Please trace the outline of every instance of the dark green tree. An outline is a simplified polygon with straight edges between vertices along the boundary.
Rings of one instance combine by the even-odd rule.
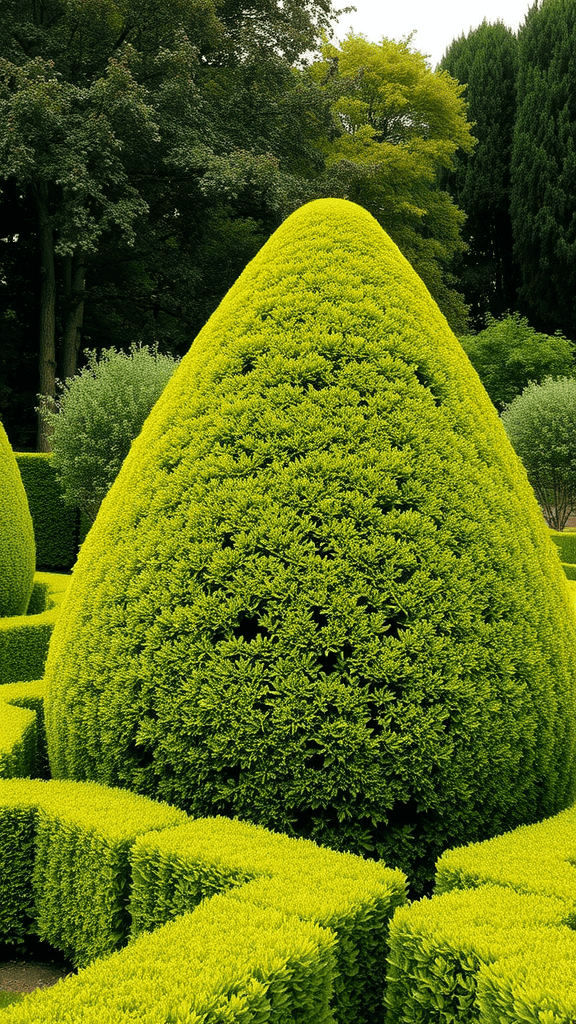
[[[511,207],[515,252],[521,272],[520,307],[540,329],[551,331],[559,328],[570,337],[576,337],[576,93],[574,87],[576,60],[576,0],[545,0],[531,7],[519,34],[518,103],[513,146]]]
[[[330,0],[281,4],[265,1],[221,4],[216,18],[211,0],[169,0],[154,6],[143,0],[70,0],[46,0],[40,3],[0,0],[0,182],[35,222],[34,233],[41,257],[37,270],[23,244],[11,248],[11,285],[17,280],[16,266],[28,267],[29,285],[37,291],[40,320],[37,392],[54,394],[56,377],[64,379],[75,372],[81,335],[90,347],[128,346],[134,339],[182,352],[241,270],[287,213],[310,196],[308,181],[317,171],[319,158],[308,140],[317,133],[316,119],[325,114],[314,89],[301,83],[288,64],[314,45],[334,14]],[[17,409],[15,397],[7,391],[1,398]],[[41,431],[40,448],[49,443]]]
[[[440,66],[466,87],[469,119],[478,142],[473,152],[458,151],[454,156],[455,170],[444,175],[445,186],[467,217],[462,234],[468,248],[455,261],[454,270],[465,298],[470,307],[472,322],[479,328],[487,312],[496,318],[516,306],[517,270],[513,256],[512,231],[510,214],[511,158],[515,111],[515,84],[517,69],[517,36],[501,22],[490,24],[484,20],[481,25],[451,42]]]

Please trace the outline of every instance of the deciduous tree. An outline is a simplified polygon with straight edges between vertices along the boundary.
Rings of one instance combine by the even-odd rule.
[[[461,232],[464,217],[447,192],[439,186],[439,169],[453,169],[456,151],[471,152],[474,143],[462,93],[464,89],[445,71],[432,72],[424,56],[411,48],[409,40],[398,43],[383,39],[378,45],[352,33],[338,46],[325,43],[322,60],[311,69],[330,103],[333,117],[332,136],[325,148],[328,169],[326,186],[327,193],[348,198],[368,209],[384,227],[421,276],[454,329],[461,330],[468,316],[462,297],[453,290],[449,270],[452,259],[462,249]]]
[[[509,403],[526,388],[530,382],[540,383],[548,376],[576,376],[574,345],[560,334],[548,335],[536,332],[519,313],[513,313],[498,320],[488,315],[485,329],[474,335],[462,337],[460,341],[478,374],[492,401],[498,409]]]
[[[548,378],[540,385],[532,383],[506,408],[502,415],[504,426],[514,448],[524,464],[530,482],[550,526],[558,531],[563,529],[569,516],[576,508],[576,380],[572,378]]]

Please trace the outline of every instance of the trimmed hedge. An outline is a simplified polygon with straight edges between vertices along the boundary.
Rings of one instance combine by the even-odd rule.
[[[51,770],[56,777],[89,778],[159,796],[198,815],[226,814],[403,866],[419,891],[432,879],[435,858],[445,848],[554,813],[571,802],[575,792],[576,629],[564,574],[523,469],[475,372],[424,286],[373,217],[359,207],[337,199],[305,205],[284,222],[240,277],[196,340],[146,422],[84,543],[47,662],[46,720]]]
[[[576,533],[550,530],[551,539],[559,550],[561,560],[563,563],[576,564]]]
[[[549,1024],[576,1020],[576,863],[576,806],[552,819],[465,848],[446,851],[438,862],[436,887],[440,894],[397,911],[390,926],[390,951],[386,999],[388,1009],[387,1024],[421,1024],[433,1020],[438,1024],[465,1024],[477,1020],[484,1024],[516,1024],[521,1021]]]
[[[65,504],[62,497],[62,491],[51,463],[52,457],[49,453],[15,453],[16,459],[27,495],[36,541],[36,563],[38,568],[46,570],[68,570],[74,565],[78,550],[80,530],[80,516],[79,511]]]
[[[0,685],[0,778],[11,778],[16,777],[49,778],[49,773],[44,718],[44,705],[45,683],[42,679]]]
[[[130,918],[126,908],[131,886],[130,852],[136,836],[152,829],[169,827],[185,820],[183,812],[122,790],[109,789],[95,784],[61,783],[24,779],[1,779],[0,784],[0,849],[8,870],[0,874],[0,929],[4,942],[20,944],[30,931],[48,942],[79,967],[125,944],[130,931]]]
[[[225,887],[231,899],[280,910],[284,915],[308,919],[334,932],[337,938],[334,1001],[337,1020],[373,1024],[382,1017],[383,966],[387,955],[387,923],[394,908],[405,901],[405,875],[373,861],[364,860],[350,854],[339,854],[305,840],[295,840],[243,822],[217,818],[192,821],[179,828],[141,837],[135,844],[133,859],[133,886],[130,906],[134,933],[154,928],[187,911]]]
[[[0,421],[0,479],[2,483],[0,491],[0,617],[20,615],[26,612],[33,586],[35,567],[35,544],[33,527],[25,491],[13,451],[3,426]]]
[[[544,895],[564,902],[576,927],[576,807],[572,807],[556,816],[531,826],[522,827],[482,843],[446,851],[437,862],[435,892],[442,893],[457,889],[468,889],[488,884],[510,887],[520,893]]]
[[[0,685],[17,681],[38,679],[43,674],[50,640],[65,593],[70,583],[70,576],[62,574],[48,573],[36,573],[34,579],[36,584],[29,604],[34,613],[0,618]]]
[[[189,821],[183,812],[130,793],[85,783],[2,780],[0,786],[0,872],[0,928],[4,941],[21,942],[32,931],[82,966],[126,943],[131,918],[132,943],[119,956],[106,958],[56,990],[28,1003],[21,1020],[191,1020],[194,1005],[222,1001],[220,1021],[337,1021],[341,1024],[376,1024],[381,1021],[387,924],[395,908],[406,901],[406,878],[400,871],[229,819]]]
[[[335,938],[329,931],[273,910],[230,901],[225,896],[212,898],[192,914],[184,916],[153,933],[143,935],[125,950],[99,961],[61,985],[35,992],[24,1001],[4,1011],[3,1024],[58,1024],[62,1021],[87,1024],[202,1024],[284,1024],[295,1021],[307,1024],[332,1024],[334,1018],[329,1007],[334,966],[332,952]]]

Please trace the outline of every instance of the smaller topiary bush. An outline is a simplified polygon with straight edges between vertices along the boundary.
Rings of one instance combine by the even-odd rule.
[[[33,586],[35,566],[35,545],[33,527],[25,491],[15,457],[4,428],[0,422],[0,617],[21,615],[26,612]]]
[[[565,377],[557,379],[547,378],[541,384],[531,383],[502,412],[502,422],[513,447],[522,462],[548,524],[556,531],[562,531],[571,513],[576,507],[576,378]]]
[[[53,403],[44,399],[40,408],[51,429],[52,460],[66,503],[82,511],[89,523],[93,522],[103,499],[117,475],[134,439],[139,433],[146,418],[174,372],[177,362],[172,356],[160,354],[145,347],[132,346],[129,353],[108,349],[100,353],[88,352],[88,363],[76,376],[66,381],[53,410]]]

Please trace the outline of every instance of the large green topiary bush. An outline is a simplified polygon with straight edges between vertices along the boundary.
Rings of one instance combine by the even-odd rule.
[[[25,491],[15,457],[2,423],[0,423],[0,617],[25,614],[32,591],[35,568],[35,545],[33,527]]]
[[[575,791],[575,622],[560,564],[526,478],[478,378],[423,284],[372,216],[345,201],[322,200],[301,208],[282,225],[240,277],[199,336],[142,429],[83,546],[48,658],[46,716],[52,774],[117,784],[176,803],[197,815],[224,812],[328,845],[382,857],[424,882],[440,850],[548,816],[571,802]]]

